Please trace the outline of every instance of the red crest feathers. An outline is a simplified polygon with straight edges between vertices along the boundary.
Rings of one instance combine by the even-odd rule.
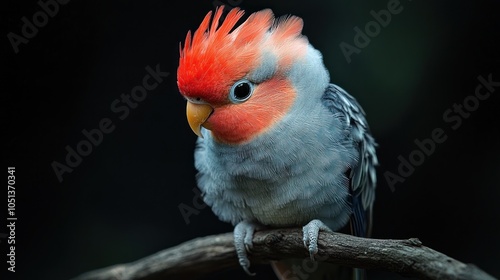
[[[307,45],[307,40],[301,34],[303,24],[301,19],[293,16],[282,20],[275,21],[272,11],[267,9],[251,14],[241,25],[234,28],[245,12],[237,8],[232,8],[220,24],[223,11],[223,6],[217,8],[212,18],[212,10],[206,15],[199,27],[193,34],[189,31],[185,39],[184,48],[180,47],[180,61],[177,73],[178,79],[178,85],[181,93],[189,97],[200,97],[207,101],[215,104],[224,102],[228,90],[234,82],[242,78],[259,65],[263,50],[269,50],[278,56],[280,63],[289,64]]]

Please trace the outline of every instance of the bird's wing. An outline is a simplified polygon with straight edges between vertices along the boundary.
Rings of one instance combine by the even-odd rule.
[[[371,231],[373,202],[375,198],[376,176],[376,172],[375,168],[378,164],[378,162],[375,149],[377,145],[370,133],[363,109],[355,99],[339,86],[330,83],[323,97],[323,102],[340,120],[344,122],[343,126],[348,132],[343,140],[350,146],[353,142],[359,153],[358,165],[352,166],[349,172],[351,200],[352,205],[351,230],[353,235],[365,237],[370,235]]]

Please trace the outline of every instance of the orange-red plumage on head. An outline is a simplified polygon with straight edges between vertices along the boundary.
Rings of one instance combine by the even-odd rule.
[[[213,17],[211,11],[206,15],[199,27],[194,33],[188,32],[184,45],[180,50],[180,61],[177,74],[179,89],[183,95],[193,98],[200,98],[214,105],[227,103],[227,93],[233,83],[242,78],[257,67],[262,61],[263,50],[269,51],[277,56],[280,64],[289,65],[295,57],[305,52],[307,41],[301,34],[303,24],[301,19],[297,17],[291,17],[284,20],[275,21],[272,11],[268,9],[251,14],[246,21],[236,28],[234,28],[245,12],[237,8],[232,8],[221,24],[219,24],[223,11],[223,6],[217,8]]]

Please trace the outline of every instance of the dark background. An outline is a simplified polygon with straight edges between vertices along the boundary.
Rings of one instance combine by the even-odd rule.
[[[1,279],[68,279],[89,270],[135,260],[196,237],[231,231],[233,226],[219,221],[207,207],[191,217],[187,225],[178,208],[181,203],[192,205],[194,181],[193,152],[195,137],[185,119],[185,104],[176,87],[179,43],[189,29],[196,29],[205,14],[214,7],[212,1],[73,1],[65,5],[15,54],[7,36],[10,31],[21,36],[24,15],[31,21],[34,13],[41,10],[36,1],[9,1],[3,4],[2,67],[2,103],[3,167],[16,166],[16,273]],[[442,117],[445,112],[474,93],[480,75],[500,82],[499,8],[489,1],[401,1],[402,10],[348,63],[338,46],[342,41],[353,45],[354,27],[364,28],[372,18],[369,11],[386,9],[388,1],[268,1],[243,0],[224,3],[237,3],[249,13],[270,6],[276,15],[295,14],[305,19],[304,33],[313,45],[322,52],[333,82],[341,86],[357,98],[364,108],[374,136],[379,143],[378,154],[380,162],[373,238],[402,238],[417,237],[426,245],[464,262],[473,263],[496,277],[500,277],[500,204],[497,199],[500,195],[499,87],[454,130]],[[95,129],[103,118],[110,118],[116,128],[70,173],[65,173],[60,183],[50,165],[55,161],[65,164],[66,146],[74,148],[85,138],[81,131]],[[448,138],[403,182],[395,185],[392,192],[383,176],[386,170],[397,174],[400,154],[404,159],[417,148],[413,140],[429,138],[435,128],[443,128]],[[142,83],[148,65],[153,68],[157,65],[170,75],[122,120],[109,108],[113,101]],[[209,279],[232,279],[245,276],[240,268],[214,275]],[[398,279],[394,274],[369,270],[370,279]],[[269,267],[254,267],[260,279],[273,279]],[[7,205],[4,187],[1,220],[4,225]],[[1,260],[5,259],[7,239],[1,239]],[[2,273],[6,272],[7,264],[2,260]]]

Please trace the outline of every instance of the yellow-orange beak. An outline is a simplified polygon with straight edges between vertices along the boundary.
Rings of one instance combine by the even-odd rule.
[[[210,105],[206,104],[198,104],[187,101],[187,105],[186,112],[188,122],[191,128],[196,135],[203,138],[201,131],[201,127],[212,113],[213,109]]]

